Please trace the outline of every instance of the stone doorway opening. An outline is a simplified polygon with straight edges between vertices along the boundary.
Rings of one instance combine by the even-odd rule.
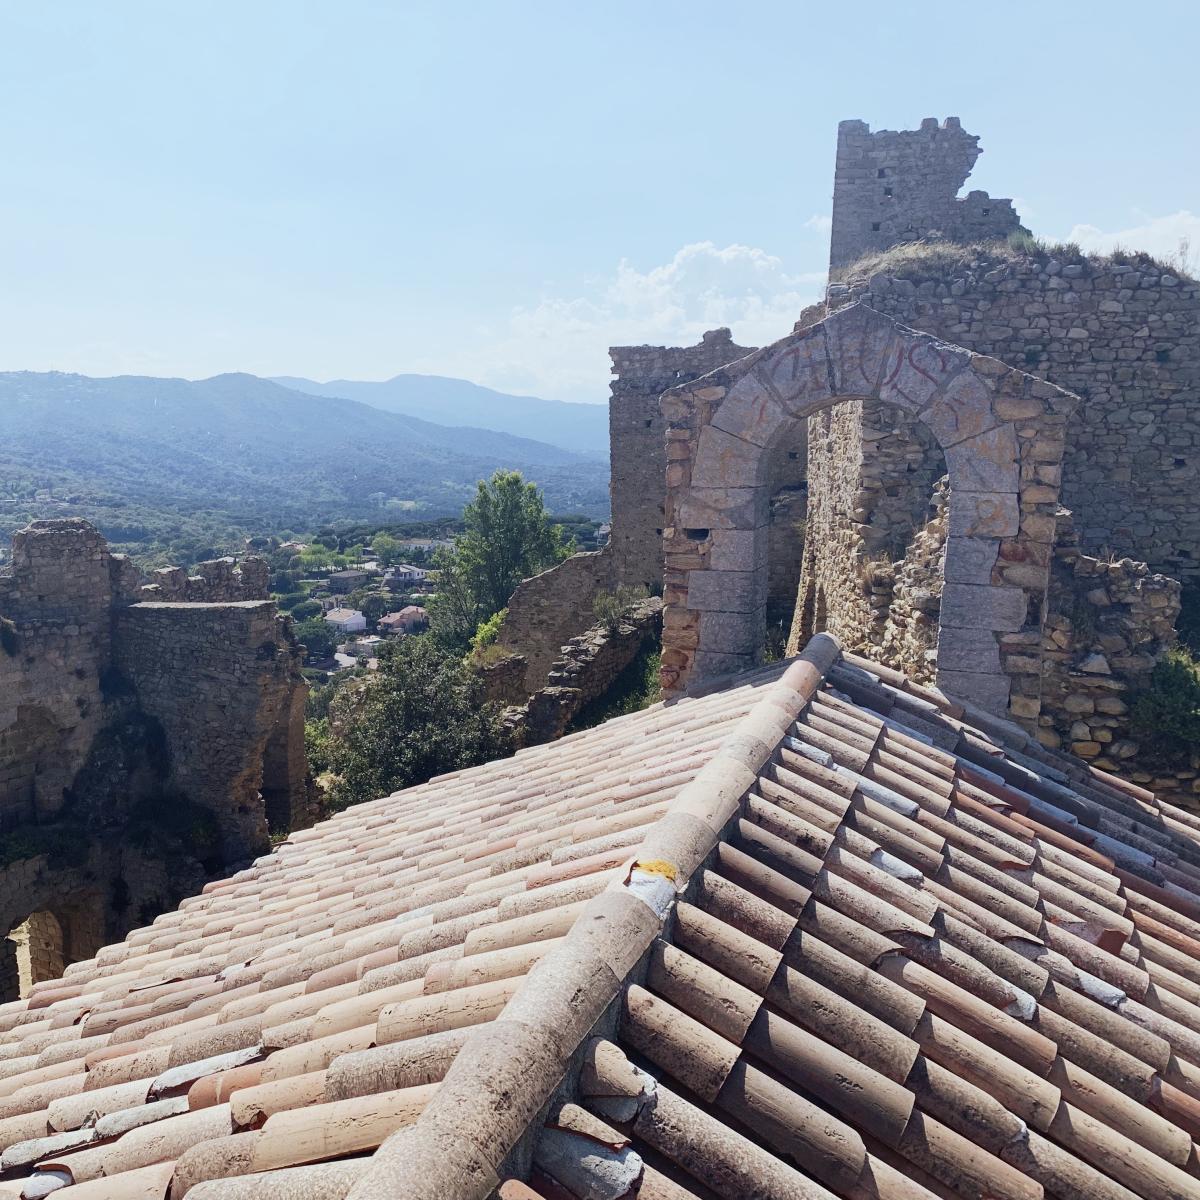
[[[753,667],[761,660],[765,634],[769,569],[770,455],[797,422],[855,400],[893,405],[924,426],[945,456],[949,485],[944,587],[939,617],[936,674],[940,687],[991,710],[1035,720],[1040,702],[1040,668],[1031,671],[1028,647],[1040,641],[1058,501],[1057,471],[1061,463],[1065,422],[1077,402],[1068,392],[991,360],[911,330],[862,305],[852,305],[722,369],[663,394],[662,405],[674,470],[668,473],[664,559],[663,693],[670,698],[699,680]],[[829,623],[839,620],[837,593],[824,586]],[[812,535],[810,519],[808,542],[819,557],[836,543]]]
[[[808,417],[810,494],[808,525],[796,612],[786,649],[795,654],[814,632],[831,632],[846,650],[899,665],[917,682],[932,682],[936,668],[937,640],[949,506],[948,466],[943,448],[927,426],[896,405],[869,398],[844,402]]]

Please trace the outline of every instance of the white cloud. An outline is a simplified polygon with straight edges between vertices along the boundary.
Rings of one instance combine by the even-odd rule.
[[[572,298],[547,297],[534,307],[513,310],[506,329],[485,332],[479,348],[478,379],[491,386],[565,399],[600,400],[606,396],[609,373],[608,346],[624,344],[693,345],[707,329],[728,325],[740,345],[763,345],[788,333],[803,308],[822,296],[825,273],[789,274],[780,259],[757,248],[740,245],[719,248],[709,241],[683,246],[669,262],[642,272],[623,260],[611,277],[599,280],[589,295]]]
[[[1184,242],[1188,242],[1195,270],[1195,257],[1200,251],[1200,217],[1187,210],[1181,210],[1173,214],[1159,217],[1137,214],[1136,218],[1140,223],[1132,227],[1114,232],[1106,232],[1093,225],[1083,224],[1074,226],[1063,240],[1077,243],[1087,252],[1107,253],[1118,247],[1132,251],[1145,251],[1159,258],[1176,258]]]
[[[825,214],[813,214],[804,223],[804,227],[814,231],[822,235],[827,235],[831,232],[832,226],[832,219],[831,215]]]

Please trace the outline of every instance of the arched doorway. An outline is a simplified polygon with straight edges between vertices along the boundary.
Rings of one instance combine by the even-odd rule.
[[[846,400],[867,399],[893,405],[922,422],[945,455],[951,497],[937,663],[938,685],[991,710],[1035,720],[1040,696],[1040,632],[1053,539],[1065,421],[1077,402],[1071,394],[1002,364],[912,331],[861,305],[852,305],[733,364],[664,395],[661,403],[674,453],[667,473],[662,684],[665,695],[677,695],[692,681],[751,667],[757,662],[764,636],[768,567],[769,492],[767,470],[772,449],[801,420]]]

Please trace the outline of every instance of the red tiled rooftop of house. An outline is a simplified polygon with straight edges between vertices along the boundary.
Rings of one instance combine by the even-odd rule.
[[[274,853],[0,1011],[0,1196],[258,1198],[501,1197],[505,1200],[752,1197],[1200,1197],[1200,819],[1042,747],[1021,731],[846,655],[821,636],[800,657],[691,697],[355,808],[291,839]]]

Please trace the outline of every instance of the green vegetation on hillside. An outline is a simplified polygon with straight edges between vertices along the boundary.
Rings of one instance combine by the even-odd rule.
[[[240,550],[245,537],[369,521],[375,528],[403,520],[455,515],[473,498],[476,481],[499,468],[518,468],[537,479],[556,508],[603,517],[607,511],[606,464],[543,443],[482,429],[445,427],[347,400],[313,397],[243,374],[198,381],[128,377],[96,379],[71,374],[0,373],[0,410],[4,415],[4,435],[0,442],[0,540],[35,518],[81,516],[95,522],[116,550],[133,553],[145,565],[197,561]]]
[[[1097,267],[1120,265],[1147,267],[1189,275],[1196,271],[1189,245],[1182,244],[1177,254],[1167,259],[1158,258],[1143,251],[1116,249],[1108,254],[1087,253],[1076,243],[1052,243],[1018,231],[1007,238],[972,244],[935,240],[917,240],[865,255],[837,272],[841,280],[861,279],[880,274],[901,278],[923,278],[954,275],[985,259],[989,267],[1006,261],[1015,262],[1026,260],[1045,262],[1053,259],[1064,265],[1090,263]]]

